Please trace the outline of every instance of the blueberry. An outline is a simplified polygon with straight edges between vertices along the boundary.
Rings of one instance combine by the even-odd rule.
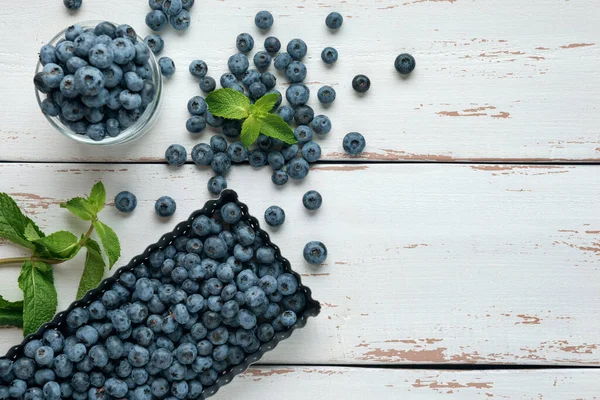
[[[216,84],[215,79],[209,76],[206,76],[202,78],[201,77],[199,85],[201,90],[206,93],[210,93],[216,89]]]
[[[222,133],[227,137],[231,138],[235,138],[239,136],[241,132],[241,128],[242,126],[240,121],[234,120],[228,120],[223,122],[222,127],[223,125]]]
[[[228,331],[225,327],[221,326],[209,332],[207,337],[208,339],[213,345],[218,346],[224,345],[227,341],[229,336]]]
[[[186,129],[191,133],[201,133],[206,127],[206,119],[200,116],[193,116],[187,120],[186,123]]]
[[[97,343],[99,339],[98,333],[96,329],[89,325],[84,325],[77,330],[75,335],[77,339],[87,347],[89,347]]]
[[[81,99],[84,104],[88,107],[98,108],[104,106],[108,101],[110,96],[108,90],[102,87],[97,95],[89,96],[82,96]]]
[[[155,206],[155,210],[158,215],[162,217],[168,217],[172,216],[175,212],[176,208],[176,203],[171,197],[167,196],[162,196],[156,201]]]
[[[60,84],[64,77],[64,73],[62,68],[58,65],[53,63],[49,63],[44,66],[43,71],[42,79],[45,85],[50,88],[59,88]]]
[[[122,24],[122,25],[117,26],[115,30],[115,37],[118,38],[124,38],[130,40],[134,45],[137,41],[137,36],[136,32],[131,26],[126,24]]]
[[[297,144],[293,144],[291,145],[287,145],[283,146],[281,150],[282,154],[283,155],[285,160],[288,161],[297,156],[298,154],[299,149]]]
[[[271,36],[270,36],[265,39],[264,44],[265,50],[270,53],[275,54],[273,53],[278,53],[281,48],[281,43],[278,38]]]
[[[117,87],[121,82],[124,74],[122,69],[116,64],[113,64],[102,71],[105,77],[104,86],[109,89]]]
[[[289,124],[293,120],[294,114],[294,110],[290,106],[284,105],[279,108],[276,112],[276,114],[280,116],[283,120]]]
[[[197,217],[196,217],[192,223],[192,230],[196,235],[201,236],[206,236],[210,234],[211,223],[209,218],[205,215],[201,215]]]
[[[274,67],[278,70],[285,70],[289,65],[292,61],[292,57],[287,53],[285,52],[277,55],[274,60]]]
[[[237,36],[236,41],[236,46],[239,51],[243,53],[247,53],[251,51],[254,47],[254,40],[252,36],[250,34],[246,33],[242,33]]]
[[[249,69],[243,74],[242,79],[242,83],[245,87],[249,88],[252,84],[259,82],[260,82],[260,78],[261,74],[255,69]]]
[[[268,225],[275,227],[283,224],[285,220],[285,213],[283,209],[278,206],[270,206],[265,212],[264,218]]]
[[[411,54],[403,53],[398,55],[396,59],[394,64],[395,68],[399,73],[404,75],[409,74],[415,69],[416,63],[414,58]]]
[[[89,50],[89,62],[94,66],[101,69],[107,68],[113,63],[114,59],[114,52],[112,48],[104,44],[97,44]]]
[[[47,63],[52,63],[56,64],[58,60],[56,53],[56,49],[53,45],[46,44],[41,47],[39,55],[40,62],[44,65],[49,64]],[[71,41],[74,39],[66,39]],[[68,35],[68,30],[67,33]]]
[[[125,396],[128,390],[128,385],[123,381],[112,377],[107,379],[105,383],[104,388],[109,395],[115,397],[120,398]]]
[[[94,96],[100,93],[101,89],[104,89],[105,78],[101,71],[94,67],[87,66],[81,68],[75,73],[74,78],[75,89],[76,89],[78,93],[84,96]],[[45,68],[49,65],[49,63]]]
[[[243,54],[235,54],[230,57],[228,61],[228,67],[231,72],[235,75],[240,75],[244,73],[248,70],[249,64],[248,58]]]
[[[60,385],[55,381],[51,381],[45,383],[42,390],[43,394],[45,400],[57,400],[61,398],[60,387]],[[64,0],[67,1],[69,0]]]
[[[259,326],[257,333],[257,337],[261,342],[265,343],[270,341],[273,339],[275,332],[271,324],[263,324]]]
[[[286,76],[289,81],[293,83],[299,83],[304,81],[306,77],[307,73],[307,69],[304,63],[297,61],[292,61],[287,67],[285,71]]]
[[[86,118],[90,123],[95,124],[101,122],[104,118],[104,113],[103,108],[90,107],[86,107],[84,110],[84,114]]]
[[[272,174],[271,179],[274,184],[278,186],[281,186],[286,184],[289,178],[286,172],[280,169],[279,170],[275,170]]]
[[[326,18],[326,24],[328,28],[335,30],[339,29],[342,26],[343,22],[343,17],[340,13],[336,12],[331,12]]]
[[[370,80],[367,76],[363,75],[358,75],[353,78],[352,82],[352,86],[355,91],[359,93],[363,93],[367,92],[370,88],[371,84]]]
[[[288,43],[287,48],[287,52],[291,57],[292,59],[296,60],[300,60],[306,56],[307,52],[307,46],[305,42],[301,39],[293,39]]]
[[[222,75],[220,79],[220,83],[223,88],[232,88],[233,86],[238,84],[238,81],[236,76],[232,73],[226,73]]]
[[[74,47],[74,54],[80,57],[88,57],[89,52],[94,45],[96,41],[96,37],[93,33],[85,32],[80,35],[73,41]]]
[[[291,160],[288,164],[287,168],[287,172],[290,178],[298,180],[304,179],[308,175],[309,171],[309,167],[308,163],[305,159],[301,158],[296,158]]]
[[[295,312],[290,310],[285,310],[281,315],[281,323],[286,327],[290,327],[296,323],[297,319]]]
[[[27,389],[27,384],[24,380],[18,379],[14,379],[10,384],[9,391],[9,395],[14,398],[18,398],[24,395],[24,394]],[[4,397],[2,398],[7,398],[8,400],[8,397]]]
[[[249,86],[249,94],[251,99],[257,100],[262,97],[266,94],[267,90],[266,86],[261,82],[256,82]]]
[[[227,149],[227,141],[221,136],[217,135],[213,135],[210,140],[210,145],[214,152],[225,152]]]
[[[208,67],[206,63],[204,61],[200,60],[195,60],[190,63],[189,70],[189,72],[195,77],[200,79],[205,77],[208,71]]]
[[[216,128],[221,127],[225,124],[225,120],[221,117],[214,116],[210,111],[206,111],[206,115],[205,117],[207,124],[211,126]]]
[[[217,195],[221,193],[221,191],[226,189],[227,187],[227,183],[226,178],[222,177],[224,176],[217,175],[210,178],[207,184],[208,190],[212,193]]]
[[[84,117],[85,110],[85,106],[78,100],[74,99],[73,100],[69,99],[64,102],[62,109],[62,116],[69,121],[78,121]]]
[[[288,87],[286,91],[286,97],[288,101],[293,107],[297,107],[297,106],[306,104],[310,97],[310,92],[309,88],[305,85],[301,83],[295,83]]]
[[[146,25],[153,31],[160,31],[166,27],[168,23],[168,18],[166,14],[161,10],[153,10],[146,14],[145,21]]]
[[[208,329],[213,329],[217,328],[220,324],[222,320],[220,316],[216,313],[211,311],[208,311],[203,314],[202,318],[202,322],[204,326]]]
[[[214,154],[213,160],[211,162],[211,167],[215,173],[221,175],[226,174],[229,170],[231,166],[231,161],[226,153],[222,152]]]
[[[183,9],[183,5],[182,0],[164,0],[162,5],[162,9],[164,13],[170,16],[176,15]]]
[[[120,128],[119,121],[113,118],[111,118],[106,121],[106,129],[109,136],[114,137],[118,136],[121,131]]]
[[[69,327],[73,329],[78,328],[88,323],[89,318],[89,314],[87,310],[80,307],[78,307],[69,312],[67,316],[66,322]]]
[[[164,46],[164,41],[160,35],[154,34],[150,34],[144,38],[144,42],[148,47],[154,54],[158,54],[163,50]]]
[[[182,0],[183,8],[186,10],[190,10],[193,6],[195,2],[195,0]]]
[[[325,64],[326,64],[330,65],[336,63],[338,59],[338,52],[335,48],[331,47],[327,47],[322,50],[321,54],[321,58]]]
[[[295,121],[300,125],[309,125],[313,121],[314,117],[314,112],[311,106],[305,105],[301,105],[303,106],[298,106],[295,110],[294,117]]]
[[[318,94],[318,100],[323,104],[330,104],[334,102],[336,98],[336,93],[335,89],[329,86],[324,86],[319,89]]]
[[[168,163],[169,164],[178,166],[182,165],[186,162],[187,158],[187,153],[186,149],[182,146],[178,144],[173,144],[168,147],[165,153],[165,157]]]
[[[240,207],[236,203],[231,202],[224,204],[220,211],[221,216],[224,222],[231,224],[235,224],[240,220],[242,215]]]
[[[305,160],[310,163],[316,162],[321,156],[321,149],[317,142],[309,141],[303,145],[302,150],[302,155]]]
[[[254,61],[255,66],[260,70],[264,70],[268,68],[270,66],[271,62],[271,57],[268,52],[264,51],[260,51],[255,54],[253,59]]]
[[[159,59],[159,65],[161,72],[162,75],[166,77],[171,77],[175,72],[176,68],[174,63],[172,59],[168,57],[163,57]]]
[[[257,322],[257,317],[251,312],[245,309],[243,309],[238,312],[237,319],[240,324],[240,326],[244,328],[245,329],[251,329],[255,327]],[[247,300],[248,296],[246,296]],[[264,291],[263,294],[264,296]]]
[[[267,156],[264,151],[258,150],[253,150],[249,155],[249,161],[251,166],[255,168],[257,168],[261,167],[265,165],[267,161]]]
[[[72,56],[66,63],[66,67],[69,72],[73,74],[74,73],[80,68],[84,67],[89,65],[87,61],[79,57],[75,56]]]
[[[31,340],[31,341],[27,343],[24,347],[24,353],[27,357],[34,358],[35,354],[39,348],[43,346],[44,345],[41,340]]]
[[[233,253],[235,258],[241,262],[247,262],[251,260],[253,256],[254,253],[252,248],[250,247],[245,247],[238,243],[234,247],[234,251]]]
[[[55,117],[59,115],[60,113],[60,107],[51,99],[47,98],[42,101],[41,106],[42,112],[46,115],[51,117]]]
[[[33,377],[35,372],[36,368],[35,362],[29,358],[23,357],[16,360],[13,365],[12,371],[15,377],[19,379],[26,380]]]
[[[256,253],[256,257],[257,261],[263,264],[270,264],[274,262],[275,260],[275,251],[272,247],[262,246],[257,249]]]
[[[137,204],[137,199],[135,195],[128,191],[121,191],[115,198],[115,207],[120,211],[126,213],[132,212],[136,208]]]
[[[354,156],[359,155],[364,149],[366,145],[365,137],[359,133],[355,132],[351,132],[346,135],[343,140],[343,148],[349,155]]]
[[[260,82],[264,84],[267,90],[269,90],[273,89],[276,85],[276,77],[270,72],[263,72],[260,76]]]
[[[266,30],[270,29],[273,24],[273,16],[270,12],[266,11],[261,11],[256,14],[255,19],[255,25],[260,29]]]
[[[68,40],[58,43],[56,47],[56,56],[60,62],[66,63],[69,59],[75,55],[75,49],[74,42]]]
[[[170,17],[170,21],[171,25],[174,29],[178,31],[182,31],[188,29],[190,25],[191,21],[191,17],[189,11],[183,9],[176,15]]]
[[[103,21],[98,24],[94,29],[94,34],[97,36],[105,35],[113,39],[116,37],[116,26],[113,24],[107,21]]]
[[[205,241],[204,246],[204,253],[209,257],[213,259],[220,259],[226,256],[228,250],[227,245],[223,240],[215,236],[211,236]]]

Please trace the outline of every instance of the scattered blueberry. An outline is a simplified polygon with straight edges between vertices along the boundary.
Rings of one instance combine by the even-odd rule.
[[[405,53],[401,53],[403,54],[398,55],[396,59],[394,64],[396,69],[399,73],[404,75],[409,74],[415,69],[416,63],[415,59],[412,55]]]
[[[199,85],[201,90],[206,93],[210,93],[216,89],[216,84],[215,79],[209,76],[206,76],[202,78],[201,77]]]
[[[305,208],[309,210],[316,210],[320,208],[322,204],[322,197],[320,193],[314,190],[310,190],[303,195],[302,201]]]
[[[290,82],[295,83],[303,82],[305,80],[307,73],[307,68],[302,62],[298,61],[292,61],[287,67],[285,71],[286,76]]]
[[[301,83],[296,83],[291,85],[290,85],[286,91],[286,98],[290,104],[294,107],[301,105],[303,105],[307,103],[310,97],[310,90],[305,84]]]
[[[285,70],[292,61],[292,57],[287,53],[285,52],[278,54],[275,58],[274,63],[274,67],[278,70]]]
[[[352,86],[355,91],[359,93],[363,93],[367,92],[370,88],[371,84],[370,80],[367,76],[363,75],[358,75],[353,78],[352,82]]]
[[[168,22],[168,18],[166,14],[161,10],[153,10],[146,14],[145,21],[146,25],[152,30],[157,32],[163,30],[167,26]]]
[[[239,51],[243,53],[247,53],[251,51],[254,47],[254,40],[252,36],[250,34],[246,33],[242,33],[237,36],[236,42],[236,46]]]
[[[317,142],[309,141],[303,145],[301,152],[303,157],[307,162],[312,163],[316,162],[321,156],[321,149]]]
[[[346,135],[343,140],[343,148],[349,155],[354,156],[359,155],[364,149],[366,145],[365,138],[360,133],[356,132],[351,132]]]
[[[156,201],[155,206],[155,210],[158,215],[162,217],[170,217],[175,213],[176,209],[176,203],[171,197],[167,196],[162,196]],[[113,323],[114,325],[114,320]]]
[[[174,63],[172,59],[168,57],[163,57],[159,59],[159,65],[161,72],[162,75],[166,77],[171,77],[175,72],[176,68]]]
[[[281,48],[281,43],[278,38],[271,36],[270,36],[266,38],[264,42],[264,46],[266,51],[272,54],[278,53]]]
[[[318,100],[323,104],[330,104],[334,102],[336,98],[336,93],[335,89],[329,86],[324,86],[319,89],[317,96],[318,94]]]
[[[294,118],[297,124],[302,125],[309,125],[313,121],[314,117],[314,111],[311,106],[305,105],[301,105],[296,108],[294,114]]]
[[[271,62],[271,57],[268,52],[264,51],[260,51],[255,54],[253,59],[254,61],[255,66],[260,70],[265,70],[270,66]]]
[[[289,179],[288,175],[285,171],[281,170],[277,170],[273,172],[271,179],[274,184],[278,186],[281,186],[286,184]]]
[[[305,245],[303,252],[303,257],[304,255],[305,260],[311,264],[316,264],[314,265],[322,264],[326,260],[328,252],[326,246],[321,242],[315,241],[311,241]]]
[[[331,12],[326,18],[326,23],[327,27],[333,30],[337,30],[338,29],[342,26],[343,22],[343,16],[338,12]]]
[[[268,225],[275,227],[280,226],[284,223],[285,219],[285,213],[283,209],[278,206],[270,206],[265,212],[264,218]]]
[[[312,120],[311,125],[311,127],[315,133],[320,134],[326,134],[330,132],[332,127],[330,119],[327,116],[323,115],[318,115]]]
[[[260,29],[261,29],[265,30],[270,29],[273,24],[273,16],[270,12],[266,11],[261,11],[256,14],[255,19],[255,25]]]
[[[313,133],[310,127],[306,125],[300,125],[294,129],[294,136],[298,142],[298,143],[303,144],[308,142],[312,140],[313,134]]]
[[[161,36],[160,36],[156,34],[150,34],[144,39],[144,43],[148,46],[153,53],[157,55],[158,54],[163,50],[164,46],[164,41]]]
[[[121,191],[115,198],[115,207],[120,211],[124,213],[128,213],[133,211],[137,205],[137,199],[135,195],[128,191]]]
[[[179,13],[175,15],[170,17],[170,21],[171,25],[174,29],[178,31],[182,31],[188,29],[190,25],[191,21],[191,17],[189,11],[183,8]]]
[[[223,189],[224,191],[227,187],[227,183],[226,179],[222,176],[220,175],[216,175],[209,179],[207,186],[209,191],[214,194],[220,194]]]
[[[75,10],[79,9],[82,5],[82,0],[63,0],[63,3],[66,8],[71,10]]]
[[[303,158],[294,158],[288,163],[287,172],[290,178],[297,180],[304,179],[308,175],[310,167],[307,161]]]
[[[332,47],[328,47],[324,48],[321,54],[321,58],[325,64],[331,65],[332,64],[336,63],[338,59],[338,53],[336,49]]]

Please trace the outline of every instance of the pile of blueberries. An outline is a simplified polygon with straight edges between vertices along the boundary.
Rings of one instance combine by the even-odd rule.
[[[115,137],[138,121],[149,104],[153,102],[157,94],[150,64],[150,51],[161,45],[154,42],[152,48],[144,42],[138,40],[135,30],[129,25],[116,26],[105,21],[92,28],[85,29],[77,24],[67,28],[64,39],[55,46],[46,43],[40,50],[39,58],[44,70],[35,75],[34,84],[38,91],[48,96],[41,103],[42,112],[51,117],[57,117],[75,133],[87,136],[94,141],[100,141],[108,137]]]
[[[148,2],[151,10],[146,16],[145,21],[147,26],[154,31],[161,31],[170,23],[175,30],[182,31],[189,28],[191,21],[189,10],[193,7],[195,0],[149,0]]]
[[[275,249],[264,242],[261,234],[253,229],[237,203],[231,202],[225,204],[212,215],[200,215],[194,219],[188,235],[177,237],[170,245],[150,253],[149,258],[129,271],[120,273],[116,282],[88,305],[71,310],[60,328],[46,330],[42,337],[30,339],[17,359],[0,358],[0,399],[54,400],[72,398],[77,400],[120,399],[148,400],[157,398],[180,399],[196,399],[213,386],[219,377],[244,362],[247,356],[256,353],[278,333],[292,328],[308,305],[306,295],[295,275],[289,272],[277,258]]]
[[[303,83],[307,75],[306,65],[302,61],[309,51],[306,43],[300,39],[293,39],[287,45],[286,52],[280,52],[282,45],[278,38],[269,35],[264,41],[264,48],[253,55],[254,68],[250,68],[250,61],[246,55],[254,49],[255,40],[249,33],[243,33],[237,36],[236,45],[239,52],[228,59],[229,72],[220,76],[220,85],[224,88],[230,88],[245,94],[252,103],[266,94],[275,93],[279,95],[279,100],[273,110],[289,124],[295,123],[294,135],[299,144],[287,145],[276,139],[262,135],[258,138],[255,149],[248,151],[239,140],[241,121],[222,119],[211,114],[203,97],[195,95],[188,103],[188,110],[191,116],[186,123],[187,130],[195,135],[203,132],[208,126],[221,129],[224,136],[237,141],[230,144],[220,135],[211,136],[210,143],[198,143],[191,151],[191,157],[195,164],[202,166],[211,166],[216,175],[208,181],[208,189],[213,193],[218,193],[227,187],[225,176],[232,164],[248,161],[252,167],[259,168],[268,164],[273,170],[271,180],[276,185],[285,185],[289,179],[300,180],[306,177],[310,169],[309,165],[321,158],[321,146],[314,140],[317,135],[326,135],[332,130],[331,120],[325,115],[317,115],[307,103],[310,96],[310,89]],[[195,60],[190,64],[189,72],[200,80],[200,89],[207,94],[216,89],[216,80],[208,75],[208,66],[203,60]],[[172,165],[183,165],[189,155],[183,146],[175,143],[167,149],[165,155],[167,162]],[[268,70],[271,64],[285,75],[290,84],[284,95],[290,105],[281,105],[283,98],[281,93],[276,89],[277,77]],[[260,11],[255,18],[255,25],[265,32],[273,25],[274,17],[267,11]],[[336,96],[335,88],[323,85],[316,94],[323,105],[334,103]],[[332,47],[326,47],[321,54],[322,60],[328,64],[336,63],[339,53]],[[330,13],[325,22],[333,30],[341,27],[343,18],[339,13]]]

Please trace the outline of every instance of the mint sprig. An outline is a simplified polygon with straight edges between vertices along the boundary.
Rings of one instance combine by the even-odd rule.
[[[84,221],[90,221],[90,226],[87,232],[79,236],[67,231],[58,231],[46,236],[33,221],[22,213],[17,204],[8,194],[0,193],[0,237],[31,250],[31,256],[0,259],[0,265],[23,264],[18,280],[19,286],[25,296],[23,301],[11,302],[0,296],[0,327],[12,326],[23,327],[25,335],[35,332],[43,324],[53,318],[58,304],[52,266],[63,263],[75,257],[83,247],[87,253],[83,272],[77,294],[78,298],[82,297],[87,291],[98,286],[104,274],[106,264],[100,245],[90,237],[96,231],[108,260],[109,269],[113,266],[120,256],[121,251],[118,237],[112,229],[98,219],[98,215],[104,207],[106,200],[106,192],[103,183],[99,182],[93,186],[90,196],[74,198],[60,205]]]
[[[229,88],[224,88],[212,92],[205,98],[210,112],[215,116],[228,119],[241,120],[245,120],[242,126],[241,136],[241,140],[244,146],[248,147],[256,141],[261,133],[267,136],[278,139],[288,144],[292,144],[297,143],[291,128],[280,116],[271,113],[280,95],[276,93],[265,94],[252,105],[249,99],[243,94]]]

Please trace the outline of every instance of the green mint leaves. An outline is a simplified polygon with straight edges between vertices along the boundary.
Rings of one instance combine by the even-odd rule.
[[[229,88],[212,91],[206,98],[209,110],[214,116],[237,120],[246,119],[242,125],[241,140],[244,146],[248,147],[258,139],[260,133],[283,141],[288,144],[292,144],[297,143],[291,128],[282,118],[275,114],[270,113],[274,107],[278,100],[280,95],[276,93],[267,94],[252,104],[245,95]]]
[[[243,94],[229,88],[226,88],[211,92],[206,98],[206,101],[212,114],[221,117],[229,119],[244,119],[248,117],[250,113],[250,100]]]
[[[37,331],[41,325],[47,322],[53,318],[57,307],[57,293],[54,284],[52,266],[42,262],[37,262],[26,261],[23,266],[18,281],[19,287],[23,292],[24,296],[23,311],[23,327],[25,336]]]
[[[11,302],[6,300],[0,295],[0,326],[19,327],[19,328],[23,326],[23,301]]]
[[[96,241],[90,239],[86,245],[87,253],[83,272],[78,289],[77,298],[81,298],[90,290],[98,286],[101,281],[104,274],[105,267],[105,263],[101,253],[100,246]]]
[[[84,221],[90,221],[90,226],[87,232],[79,237],[69,231],[58,231],[46,236],[34,222],[23,214],[16,203],[8,194],[0,193],[0,237],[31,250],[31,256],[18,258],[0,259],[0,265],[22,263],[22,267],[18,282],[24,296],[23,302],[10,302],[0,297],[0,327],[9,326],[23,327],[25,335],[35,332],[43,324],[53,318],[57,305],[57,295],[53,275],[52,265],[62,263],[75,257],[83,247],[87,251],[84,268],[77,294],[78,298],[82,296],[89,290],[98,286],[102,279],[107,264],[104,259],[103,252],[107,256],[109,268],[113,267],[122,253],[119,240],[114,230],[99,220],[98,215],[102,210],[106,202],[106,192],[103,184],[99,182],[93,186],[89,196],[74,198],[60,204],[61,208],[65,208]],[[102,245],[90,238],[95,229]]]

